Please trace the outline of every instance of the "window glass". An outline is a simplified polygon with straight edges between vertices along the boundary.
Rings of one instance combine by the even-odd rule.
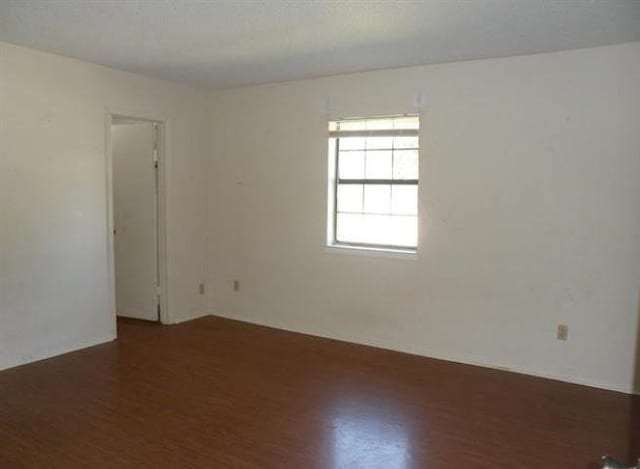
[[[392,151],[366,151],[366,158],[365,177],[368,179],[390,179],[392,175]]]
[[[406,148],[417,149],[418,147],[418,136],[394,136],[393,139],[393,148],[398,149]]]
[[[391,213],[395,215],[417,215],[417,185],[392,185],[391,202]]]
[[[363,212],[363,185],[351,184],[339,184],[338,189],[337,200],[338,204],[337,208],[339,212]]]
[[[342,137],[337,140],[339,140],[339,147],[340,151],[347,150],[365,150],[365,143],[366,137]]]
[[[352,119],[329,122],[329,130],[333,132],[329,139],[332,176],[329,186],[329,200],[332,216],[329,243],[336,246],[344,245],[376,248],[386,250],[416,250],[418,237],[419,122],[417,114],[359,119]]]
[[[366,147],[368,150],[373,149],[391,149],[393,146],[393,138],[395,137],[389,136],[381,136],[379,137],[375,136],[371,136],[366,138]]]
[[[366,121],[367,125],[366,126],[367,130],[386,130],[394,128],[394,119],[371,119]]]
[[[339,166],[339,179],[360,179],[364,178],[365,158],[365,153],[357,151],[346,151],[340,153]]]
[[[376,214],[389,214],[391,209],[391,185],[364,185],[364,212]]]
[[[339,127],[340,131],[349,131],[366,130],[366,120],[347,120],[345,121],[341,121]]]
[[[393,154],[393,179],[418,179],[418,150],[396,150]]]
[[[393,120],[394,124],[394,129],[419,129],[419,120],[415,117],[400,117]]]

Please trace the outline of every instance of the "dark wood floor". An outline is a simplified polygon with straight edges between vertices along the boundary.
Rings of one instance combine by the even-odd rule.
[[[156,468],[321,469],[516,468],[593,468],[602,453],[631,460],[631,435],[638,435],[638,418],[631,419],[632,399],[626,395],[520,375],[446,362],[276,330],[213,317],[208,317],[175,326],[162,326],[132,321],[119,321],[119,341],[0,372],[0,468]]]

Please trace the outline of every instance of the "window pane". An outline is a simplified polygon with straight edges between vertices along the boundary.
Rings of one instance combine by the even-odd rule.
[[[337,205],[337,210],[340,212],[363,212],[363,186],[354,184],[338,184]]]
[[[366,149],[391,149],[392,147],[394,137],[390,136],[384,136],[380,137],[366,137]]]
[[[392,151],[366,151],[366,166],[365,177],[368,179],[391,179],[392,173]]]
[[[365,152],[349,151],[347,152],[340,152],[339,159],[339,178],[344,179],[364,179],[364,172]]]
[[[402,246],[407,246],[416,247],[418,239],[418,231],[417,216],[394,216],[394,226],[392,244]]]
[[[366,128],[366,120],[348,120],[346,121],[340,121],[339,128],[340,126],[340,130],[346,130],[350,131],[359,130],[365,130]]]
[[[392,194],[391,213],[397,215],[417,215],[417,205],[418,185],[396,185],[392,187]]]
[[[372,215],[363,215],[362,230],[366,233],[362,236],[369,242],[379,244],[399,246],[410,246],[415,247],[417,244],[417,218],[413,217]]]
[[[364,212],[369,213],[373,213],[386,214],[390,213],[391,205],[391,185],[365,185],[364,190]]]
[[[382,130],[393,129],[394,121],[393,119],[371,119],[367,121],[367,130]]]
[[[417,247],[417,217],[407,216],[396,216],[348,214],[339,214],[337,216],[337,225],[336,230],[337,241],[376,245],[382,245],[412,247]]]
[[[362,214],[354,214],[338,213],[336,221],[336,241],[361,243],[365,242],[364,235]]]
[[[365,137],[343,137],[339,139],[339,146],[340,150],[364,150],[365,146]]]
[[[394,144],[393,148],[418,148],[418,136],[397,136],[393,137],[394,141],[393,144]]]
[[[394,151],[393,158],[393,179],[419,179],[418,168],[418,150],[401,150],[399,151]]]
[[[402,117],[394,119],[394,129],[419,129],[419,119],[416,115],[411,117]]]

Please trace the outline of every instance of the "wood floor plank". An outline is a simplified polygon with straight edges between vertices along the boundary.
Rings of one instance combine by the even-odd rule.
[[[283,331],[210,316],[172,327],[120,319],[118,341],[0,372],[0,468],[161,468],[316,469],[531,468],[595,468],[599,457],[605,453],[631,462],[632,451],[637,451],[640,420],[638,401],[628,395],[501,371],[453,363]]]

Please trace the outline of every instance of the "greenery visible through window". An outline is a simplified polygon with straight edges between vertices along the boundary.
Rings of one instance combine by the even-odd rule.
[[[329,122],[329,151],[331,178],[329,200],[330,215],[329,244],[394,250],[415,251],[417,247],[418,219],[419,145],[419,117],[414,114],[369,118],[347,119]]]

